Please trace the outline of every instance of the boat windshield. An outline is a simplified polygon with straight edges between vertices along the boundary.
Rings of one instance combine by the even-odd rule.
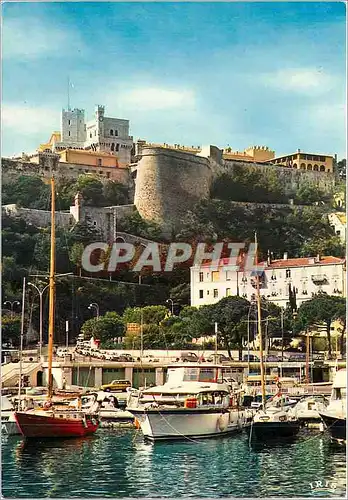
[[[186,381],[211,382],[210,383],[223,383],[221,369],[214,367],[185,367],[183,380]]]

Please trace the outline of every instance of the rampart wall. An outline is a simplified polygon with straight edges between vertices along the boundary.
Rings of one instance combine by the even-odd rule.
[[[149,147],[142,149],[142,155],[136,167],[135,192],[134,202],[142,218],[158,223],[162,228],[165,235],[171,236],[172,232],[180,228],[180,221],[187,211],[191,209],[200,200],[209,198],[210,189],[214,180],[223,173],[232,174],[238,168],[262,171],[266,173],[276,173],[290,199],[293,192],[303,184],[316,185],[326,192],[332,191],[335,183],[334,175],[330,173],[298,170],[284,167],[232,160],[224,160],[222,156],[223,152],[218,147],[211,146],[197,155],[196,154],[165,148]]]
[[[6,158],[1,158],[2,184],[7,184],[22,175],[37,175],[45,180],[49,180],[53,174],[55,178],[66,179],[77,179],[79,175],[88,174],[86,173],[97,175],[101,181],[112,180],[123,184],[132,189],[129,169],[125,168],[108,167],[87,165],[63,162],[59,162],[59,156],[54,154],[45,154],[38,155],[38,161],[17,160]]]
[[[145,219],[153,221],[160,225],[167,236],[171,236],[172,231],[180,227],[180,221],[184,215],[195,203],[204,198],[208,198],[213,175],[208,158],[200,157],[194,154],[162,148],[143,148],[142,156],[137,168],[137,174],[135,182],[135,195],[134,202],[141,216]]]

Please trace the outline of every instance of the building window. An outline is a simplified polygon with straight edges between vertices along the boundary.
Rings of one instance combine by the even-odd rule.
[[[70,127],[71,122],[72,121],[68,120],[68,124]]]
[[[341,232],[340,230],[337,230],[336,233],[337,236],[340,236]]]
[[[301,163],[300,165],[300,169],[306,169],[306,167],[304,163]]]
[[[102,159],[98,158],[97,161],[97,166],[102,166]]]
[[[199,298],[202,299],[203,297],[203,290],[199,290]]]
[[[231,296],[231,288],[226,288],[226,297],[229,296]]]
[[[69,130],[68,135],[71,136],[71,132]]]
[[[320,166],[320,171],[323,172],[325,172],[325,166],[323,165]]]
[[[117,142],[116,146],[116,150],[118,153],[120,146]]]
[[[203,282],[204,278],[204,273],[203,272],[199,272],[199,281],[202,282]]]
[[[92,138],[92,133],[90,133],[90,138]]]
[[[115,136],[118,136],[118,130],[115,130]]]
[[[211,275],[212,277],[212,281],[214,282],[219,281],[219,271],[212,271]]]
[[[110,129],[110,135],[113,136],[114,134],[112,129]]]
[[[97,222],[95,221],[93,221],[93,225],[96,226],[97,226]]]
[[[214,298],[218,298],[218,289],[214,289],[213,292],[213,296]]]
[[[115,149],[115,143],[112,143],[111,146],[111,151],[114,151]]]
[[[106,175],[107,178],[110,178],[110,172],[107,172]]]
[[[313,165],[309,164],[308,163],[307,170],[312,170],[312,166]]]
[[[293,168],[296,168],[297,170],[297,163],[293,163]]]
[[[286,278],[291,278],[291,271],[292,270],[288,269],[286,271]]]
[[[319,170],[318,165],[314,165],[313,169],[314,171],[318,171]]]

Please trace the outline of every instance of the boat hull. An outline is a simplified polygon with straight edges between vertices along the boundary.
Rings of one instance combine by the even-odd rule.
[[[240,431],[248,424],[248,420],[245,414],[241,411],[224,411],[213,409],[206,410],[198,409],[148,409],[129,409],[135,417],[140,426],[145,438],[152,441],[167,440],[193,439],[208,438],[226,435]]]
[[[38,414],[27,412],[16,412],[15,416],[20,432],[27,438],[55,438],[80,437],[92,434],[98,429],[99,420],[87,414],[85,418],[78,414],[65,415],[63,414],[52,415],[51,413],[43,414],[45,413]]]
[[[17,421],[12,421],[6,420],[8,421],[1,421],[1,430],[3,434],[8,435],[20,435],[21,433],[16,422]]]
[[[346,441],[346,418],[340,418],[334,415],[330,415],[326,413],[320,412],[320,415],[326,426],[329,433],[331,437],[334,441]]]
[[[250,429],[251,434],[251,438],[262,441],[266,441],[271,440],[282,438],[287,438],[295,436],[298,432],[300,428],[300,424],[299,421],[286,421],[284,422],[253,422]]]

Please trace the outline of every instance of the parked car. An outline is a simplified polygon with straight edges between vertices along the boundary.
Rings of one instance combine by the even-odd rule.
[[[56,354],[59,357],[63,357],[69,354],[69,350],[66,348],[58,348]]]
[[[268,355],[267,357],[266,355],[265,361],[270,362],[277,362],[281,361],[281,357],[276,355]]]
[[[243,361],[246,362],[244,361],[248,362],[246,361],[254,362],[258,362],[259,360],[260,359],[256,356],[252,354],[248,355],[247,354],[243,356]]]
[[[184,362],[198,362],[199,360],[199,358],[196,353],[192,352],[182,352],[179,360],[183,361]]]
[[[233,358],[228,358],[230,357],[223,355],[225,354],[216,354],[218,355],[213,354],[215,355],[210,355],[207,359],[208,362],[215,362],[220,363],[229,362],[233,360]]]
[[[129,380],[125,380],[121,379],[123,380],[113,380],[111,383],[102,385],[100,388],[103,391],[109,392],[114,391],[126,391],[127,388],[132,386]]]

